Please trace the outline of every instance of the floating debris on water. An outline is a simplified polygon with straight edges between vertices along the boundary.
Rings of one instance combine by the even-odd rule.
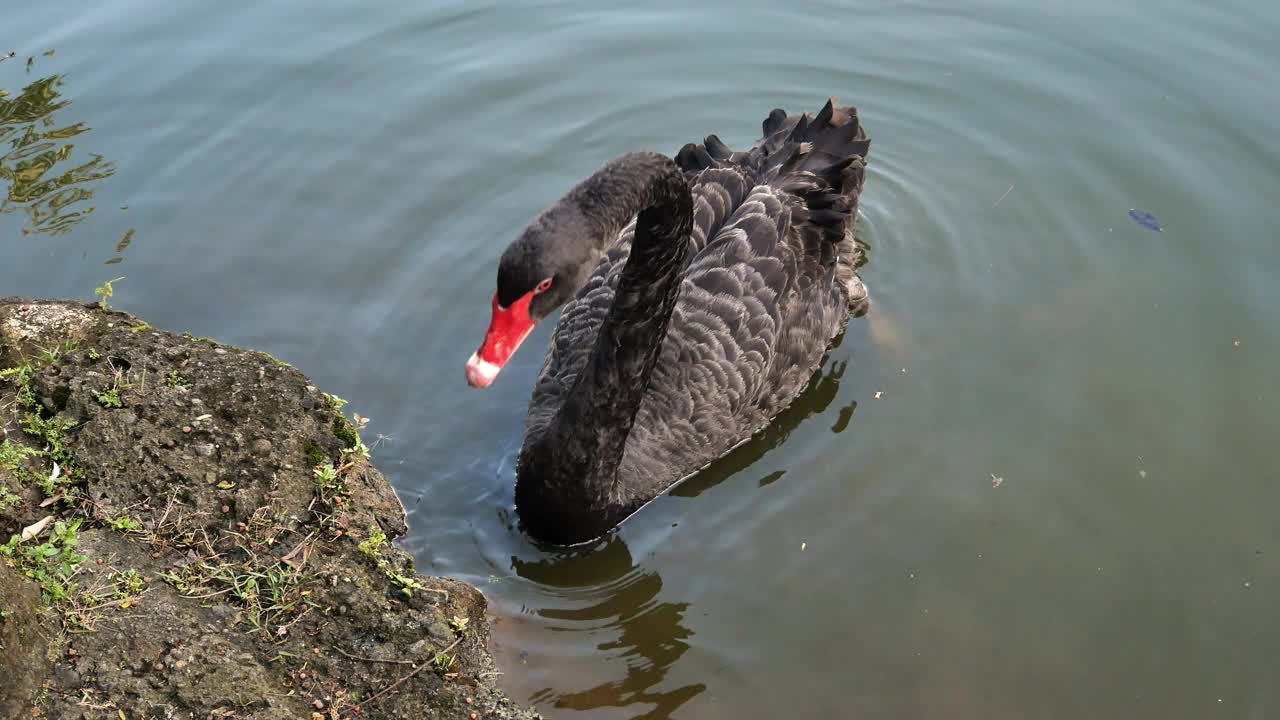
[[[992,488],[997,488],[1001,486],[1005,479],[992,473],[990,475],[992,483]]]
[[[0,55],[0,62],[10,59],[16,56],[16,51],[10,51],[6,54]]]
[[[1000,198],[995,201],[992,206],[993,209],[999,205],[1014,189],[1015,185],[1011,184],[1004,194],[1000,196]]]
[[[1162,232],[1162,226],[1156,217],[1152,214],[1146,211],[1137,209],[1130,209],[1129,216],[1140,225],[1156,232]]]
[[[875,400],[876,399],[880,399],[882,396],[882,391],[876,391],[874,395]]]

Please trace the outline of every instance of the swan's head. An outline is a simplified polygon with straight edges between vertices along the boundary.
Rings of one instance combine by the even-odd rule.
[[[473,387],[484,388],[490,385],[517,349],[539,322],[569,300],[585,281],[599,254],[590,226],[577,208],[561,204],[551,208],[536,220],[505,251],[500,261],[497,276],[497,288],[491,302],[491,321],[480,348],[471,356],[466,365],[467,382]]]

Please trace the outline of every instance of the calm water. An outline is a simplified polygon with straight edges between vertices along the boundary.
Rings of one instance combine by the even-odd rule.
[[[117,303],[159,324],[266,350],[292,362],[374,420],[369,431],[387,436],[374,453],[411,510],[411,545],[425,570],[471,579],[491,598],[506,688],[557,718],[1274,718],[1280,716],[1280,532],[1278,239],[1280,5],[1266,0],[1083,0],[1074,4],[986,1],[703,3],[694,11],[672,3],[285,3],[237,5],[123,1],[13,5],[0,32],[0,87],[8,90],[0,170],[9,198],[0,215],[0,293],[90,297],[95,285],[118,275]],[[858,105],[874,140],[860,231],[873,250],[865,274],[875,305],[832,352],[821,378],[766,435],[646,510],[606,543],[568,555],[538,550],[512,528],[512,468],[528,393],[550,328],[541,328],[491,390],[467,389],[461,366],[483,335],[497,254],[533,214],[609,157],[632,149],[674,150],[711,132],[745,147],[771,107],[817,109],[828,94]],[[1130,220],[1131,207],[1154,213],[1165,229],[1156,233]]]

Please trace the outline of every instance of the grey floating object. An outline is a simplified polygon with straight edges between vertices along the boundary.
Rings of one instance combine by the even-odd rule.
[[[1162,226],[1156,217],[1150,213],[1142,210],[1135,209],[1131,209],[1128,214],[1135,222],[1144,227],[1157,232],[1162,232]]]

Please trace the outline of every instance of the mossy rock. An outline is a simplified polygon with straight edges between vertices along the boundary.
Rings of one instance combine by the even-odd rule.
[[[484,597],[471,586],[446,579],[416,576],[410,555],[389,543],[358,547],[373,530],[393,540],[407,532],[403,507],[386,479],[359,451],[358,429],[303,374],[265,354],[153,329],[133,316],[83,303],[0,299],[0,357],[6,363],[30,363],[28,408],[17,404],[15,383],[0,383],[0,422],[9,436],[43,452],[31,477],[47,477],[60,462],[52,501],[31,482],[24,483],[20,503],[0,515],[0,531],[13,532],[44,514],[84,521],[77,550],[83,557],[67,600],[45,609],[35,583],[10,571],[0,557],[0,601],[15,610],[0,623],[7,651],[0,651],[0,703],[0,717],[116,717],[231,717],[264,719],[356,716],[373,720],[437,718],[537,718],[509,702],[492,684],[494,665],[488,652]],[[135,588],[121,592],[120,577],[134,578]],[[59,352],[31,355],[54,345]]]

